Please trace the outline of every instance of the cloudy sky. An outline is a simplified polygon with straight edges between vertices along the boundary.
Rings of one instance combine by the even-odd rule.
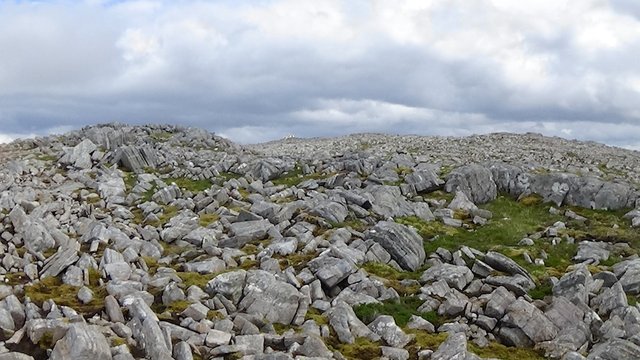
[[[525,1],[503,0],[280,0],[154,1],[60,0],[38,1],[0,0],[0,141],[19,136],[55,133],[98,122],[175,123],[202,127],[246,144],[288,136],[328,136],[356,132],[379,132],[442,135],[462,135],[500,131],[534,132],[640,148],[640,3],[636,0],[547,0]]]

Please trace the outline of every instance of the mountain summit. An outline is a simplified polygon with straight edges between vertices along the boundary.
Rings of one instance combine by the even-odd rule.
[[[324,139],[287,138],[269,143],[241,146],[203,130],[176,126],[107,124],[88,127],[62,135],[16,141],[0,146],[0,278],[5,282],[0,287],[0,359],[326,359],[544,359],[640,359],[638,338],[640,279],[640,153],[603,145],[528,134],[500,133],[459,138],[360,134]]]

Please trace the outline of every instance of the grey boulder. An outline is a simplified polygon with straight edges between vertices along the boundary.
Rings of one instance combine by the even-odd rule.
[[[455,169],[448,175],[444,190],[448,192],[462,191],[474,204],[483,204],[495,199],[497,196],[497,187],[494,181],[492,172],[488,169],[480,165],[472,164]]]
[[[370,239],[381,245],[402,268],[409,271],[415,271],[422,265],[425,259],[425,255],[422,238],[415,229],[398,223],[386,221],[382,221],[377,223],[375,227],[366,233],[366,239]]]
[[[243,297],[238,306],[240,310],[250,314],[260,315],[270,322],[288,325],[292,322],[297,312],[300,303],[304,297],[295,287],[285,282],[277,280],[273,274],[262,270],[252,270],[247,272],[244,290],[243,291]]]
[[[449,334],[447,338],[431,356],[430,360],[465,360],[478,359],[478,357],[467,351],[467,346],[466,335],[461,332],[457,332]]]
[[[65,336],[57,342],[51,353],[50,358],[52,360],[107,360],[112,359],[110,347],[104,335],[93,327],[85,324],[72,324],[69,328]]]
[[[397,326],[393,317],[388,315],[381,315],[368,325],[369,329],[381,337],[388,345],[393,347],[402,348],[408,344],[412,339],[412,337],[404,333],[401,328]]]
[[[436,265],[426,270],[422,275],[420,280],[425,283],[429,283],[444,279],[448,285],[459,290],[463,290],[474,278],[473,274],[470,269],[465,266],[459,266],[446,263]]]
[[[308,267],[325,286],[330,288],[335,286],[357,271],[355,264],[351,261],[345,259],[328,256],[321,256],[314,259],[308,263]]]

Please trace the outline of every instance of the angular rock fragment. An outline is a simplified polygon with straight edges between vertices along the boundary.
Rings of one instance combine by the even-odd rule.
[[[422,274],[420,281],[427,283],[439,280],[445,280],[449,286],[453,287],[459,290],[463,290],[473,279],[473,273],[465,266],[458,266],[445,263],[431,267]]]
[[[474,204],[483,204],[489,202],[497,197],[497,187],[490,170],[480,165],[475,164],[468,165],[455,169],[447,176],[447,180],[444,188],[448,192],[462,191]]]
[[[112,359],[110,347],[104,335],[91,326],[83,324],[72,324],[69,328],[65,336],[57,342],[52,351],[50,357],[51,360],[76,359],[84,359],[107,360]]]
[[[422,242],[422,238],[414,229],[404,225],[393,222],[383,221],[377,223],[375,227],[366,233],[365,237],[381,245],[402,268],[409,271],[416,271],[423,263],[425,258],[425,254]]]
[[[286,325],[291,324],[296,314],[299,304],[303,297],[296,288],[287,283],[277,280],[273,274],[260,270],[252,270],[247,272],[242,300],[238,304],[239,309],[249,314],[254,314],[262,316],[268,321]]]

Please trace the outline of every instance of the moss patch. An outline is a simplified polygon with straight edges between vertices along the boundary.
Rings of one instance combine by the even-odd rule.
[[[412,329],[405,329],[406,334],[411,334],[415,336],[414,340],[407,346],[407,350],[409,351],[410,355],[410,359],[418,359],[417,353],[421,350],[429,349],[434,351],[447,339],[448,335],[447,333],[437,333],[431,334],[424,331]]]
[[[407,296],[415,294],[419,292],[420,286],[419,284],[406,285],[402,283],[402,280],[418,280],[425,269],[420,269],[414,272],[399,271],[386,264],[374,262],[368,262],[361,267],[366,270],[370,274],[380,277],[386,287],[390,287],[397,291],[402,296]]]
[[[527,235],[542,229],[563,218],[549,214],[548,207],[541,204],[531,205],[525,205],[514,200],[507,196],[501,195],[495,200],[483,207],[492,212],[493,218],[486,225],[475,228],[471,230],[457,229],[442,233],[435,241],[429,243],[425,249],[430,253],[439,247],[455,250],[461,245],[467,245],[482,251],[496,250],[503,246],[516,246],[519,241]]]
[[[87,315],[93,315],[104,309],[104,299],[108,294],[104,287],[88,286],[93,292],[93,300],[88,304],[83,304],[78,300],[77,295],[79,287],[63,284],[61,280],[57,277],[47,277],[31,285],[26,285],[24,289],[24,294],[31,299],[31,301],[40,306],[46,301],[50,299],[59,305],[70,307],[82,314]]]
[[[157,315],[166,312],[171,313],[172,317],[176,317],[188,307],[192,304],[186,300],[181,300],[175,301],[168,305],[163,305],[161,300],[157,301],[158,299],[155,300],[151,307]]]
[[[347,220],[343,222],[339,223],[336,223],[330,222],[331,227],[334,228],[350,228],[356,231],[360,232],[364,232],[368,227],[365,223],[357,219],[353,219],[355,220]]]
[[[137,176],[135,173],[131,172],[124,172],[124,177],[123,179],[125,183],[127,193],[128,192],[130,192],[135,186],[137,182]]]
[[[328,319],[317,309],[310,307],[305,315],[305,320],[314,320],[317,325],[327,325],[328,323]]]
[[[277,179],[272,180],[273,185],[283,185],[289,187],[296,186],[305,181],[315,179],[321,179],[326,176],[319,173],[307,174],[308,175],[303,174],[302,167],[298,165],[291,170],[285,173]]]
[[[216,276],[216,274],[202,274],[195,272],[177,272],[176,274],[182,281],[182,286],[186,289],[193,285],[200,287],[203,290],[206,284]]]
[[[206,227],[211,224],[219,220],[220,216],[219,215],[215,213],[210,213],[212,214],[200,214],[199,217],[199,225],[203,227]]]
[[[582,240],[595,239],[599,241],[614,242],[612,243],[624,242],[628,243],[634,251],[640,247],[640,232],[635,229],[631,228],[629,221],[622,217],[630,209],[624,209],[612,211],[602,210],[595,210],[572,207],[570,209],[578,214],[587,218],[587,222],[568,221],[568,229],[565,233],[576,238],[576,240]]]
[[[540,353],[532,349],[509,347],[492,341],[487,347],[482,348],[469,341],[467,350],[483,358],[495,358],[505,360],[542,360],[546,358]]]
[[[164,142],[170,139],[173,135],[171,132],[165,131],[155,131],[150,134],[150,138],[156,141],[157,142]]]
[[[4,275],[5,279],[5,284],[12,286],[24,284],[28,283],[30,280],[27,275],[23,272],[11,272],[13,273],[8,273]]]
[[[208,189],[212,186],[212,182],[208,179],[199,180],[195,180],[182,177],[184,178],[169,178],[165,179],[165,182],[170,183],[174,183],[181,189],[196,193],[201,192]]]
[[[545,281],[541,281],[538,285],[537,283],[535,288],[529,291],[529,295],[534,299],[540,300],[544,298],[546,296],[552,295],[552,289],[553,287],[550,281],[546,280]]]
[[[332,341],[327,341],[330,348],[341,353],[346,359],[363,360],[369,360],[379,358],[381,355],[381,348],[382,344],[379,342],[374,342],[365,338],[356,338],[353,344],[344,344],[340,343],[336,340]]]
[[[296,253],[285,256],[274,256],[274,258],[278,258],[282,268],[286,268],[292,266],[296,271],[300,271],[305,267],[308,262],[317,257],[315,253],[304,254],[302,253]]]
[[[157,259],[147,256],[142,256],[141,258],[145,263],[147,266],[149,275],[154,275],[157,271],[158,267],[159,267]]]

